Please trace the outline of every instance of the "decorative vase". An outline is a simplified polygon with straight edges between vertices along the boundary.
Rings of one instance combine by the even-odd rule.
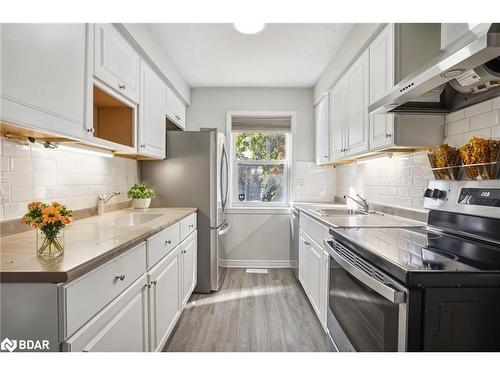
[[[62,229],[57,233],[53,235],[48,235],[42,231],[43,230],[38,229],[36,234],[37,244],[37,255],[41,257],[48,258],[55,258],[62,255],[64,252],[64,229]]]
[[[151,198],[146,198],[142,199],[133,199],[133,208],[138,209],[145,209],[149,208],[151,202]]]

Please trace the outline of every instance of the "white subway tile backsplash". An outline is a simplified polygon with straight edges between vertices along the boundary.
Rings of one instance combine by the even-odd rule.
[[[461,120],[452,122],[447,124],[446,127],[446,135],[449,136],[465,133],[465,132],[469,131],[469,119],[463,119]]]
[[[499,116],[500,110],[495,110],[480,114],[471,118],[470,121],[470,129],[471,131],[485,128],[494,126],[499,124]]]
[[[33,194],[33,188],[31,187],[12,187],[11,192],[11,200],[12,202],[16,202],[29,201],[34,199]]]
[[[13,142],[6,140],[2,140],[2,155],[5,156],[10,156],[22,158],[29,158],[30,156],[30,149],[28,145],[22,145],[15,142]]]
[[[495,109],[500,109],[500,96],[498,97],[497,97],[493,99],[492,100],[492,108]]]
[[[24,172],[26,173],[31,172],[32,164],[30,159],[23,159],[14,157],[10,157],[10,171],[15,172]]]
[[[96,206],[98,194],[115,190],[121,191],[121,195],[112,201],[117,202],[127,200],[126,193],[131,185],[139,181],[138,162],[132,159],[116,158],[104,158],[61,150],[45,149],[40,144],[22,145],[6,140],[1,140],[0,145],[2,180],[0,187],[1,202],[0,207],[0,219],[10,219],[20,217],[26,212],[28,202],[36,199],[48,202],[57,201],[67,205],[72,209],[86,208]],[[117,177],[111,178],[113,172]]]
[[[465,117],[468,118],[472,117],[481,113],[491,111],[493,108],[493,104],[492,100],[489,100],[482,102],[472,106],[465,108]]]

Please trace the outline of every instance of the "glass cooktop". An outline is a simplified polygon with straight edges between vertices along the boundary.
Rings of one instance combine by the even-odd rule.
[[[378,257],[382,262],[387,262],[405,272],[471,272],[494,271],[500,270],[500,245],[494,245],[422,228],[349,228],[347,229],[335,229],[337,235],[333,234],[341,242],[347,245],[351,242],[365,250],[365,254],[359,254],[369,258]]]

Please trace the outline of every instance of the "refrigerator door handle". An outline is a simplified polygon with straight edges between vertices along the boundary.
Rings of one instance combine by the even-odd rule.
[[[221,236],[225,235],[230,229],[231,228],[230,224],[226,223],[224,223],[219,230],[218,234]]]

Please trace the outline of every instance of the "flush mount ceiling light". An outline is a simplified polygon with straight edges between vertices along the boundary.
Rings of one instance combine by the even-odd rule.
[[[265,29],[266,25],[265,23],[259,22],[238,22],[233,24],[234,28],[239,32],[247,35],[256,34],[263,31]]]

